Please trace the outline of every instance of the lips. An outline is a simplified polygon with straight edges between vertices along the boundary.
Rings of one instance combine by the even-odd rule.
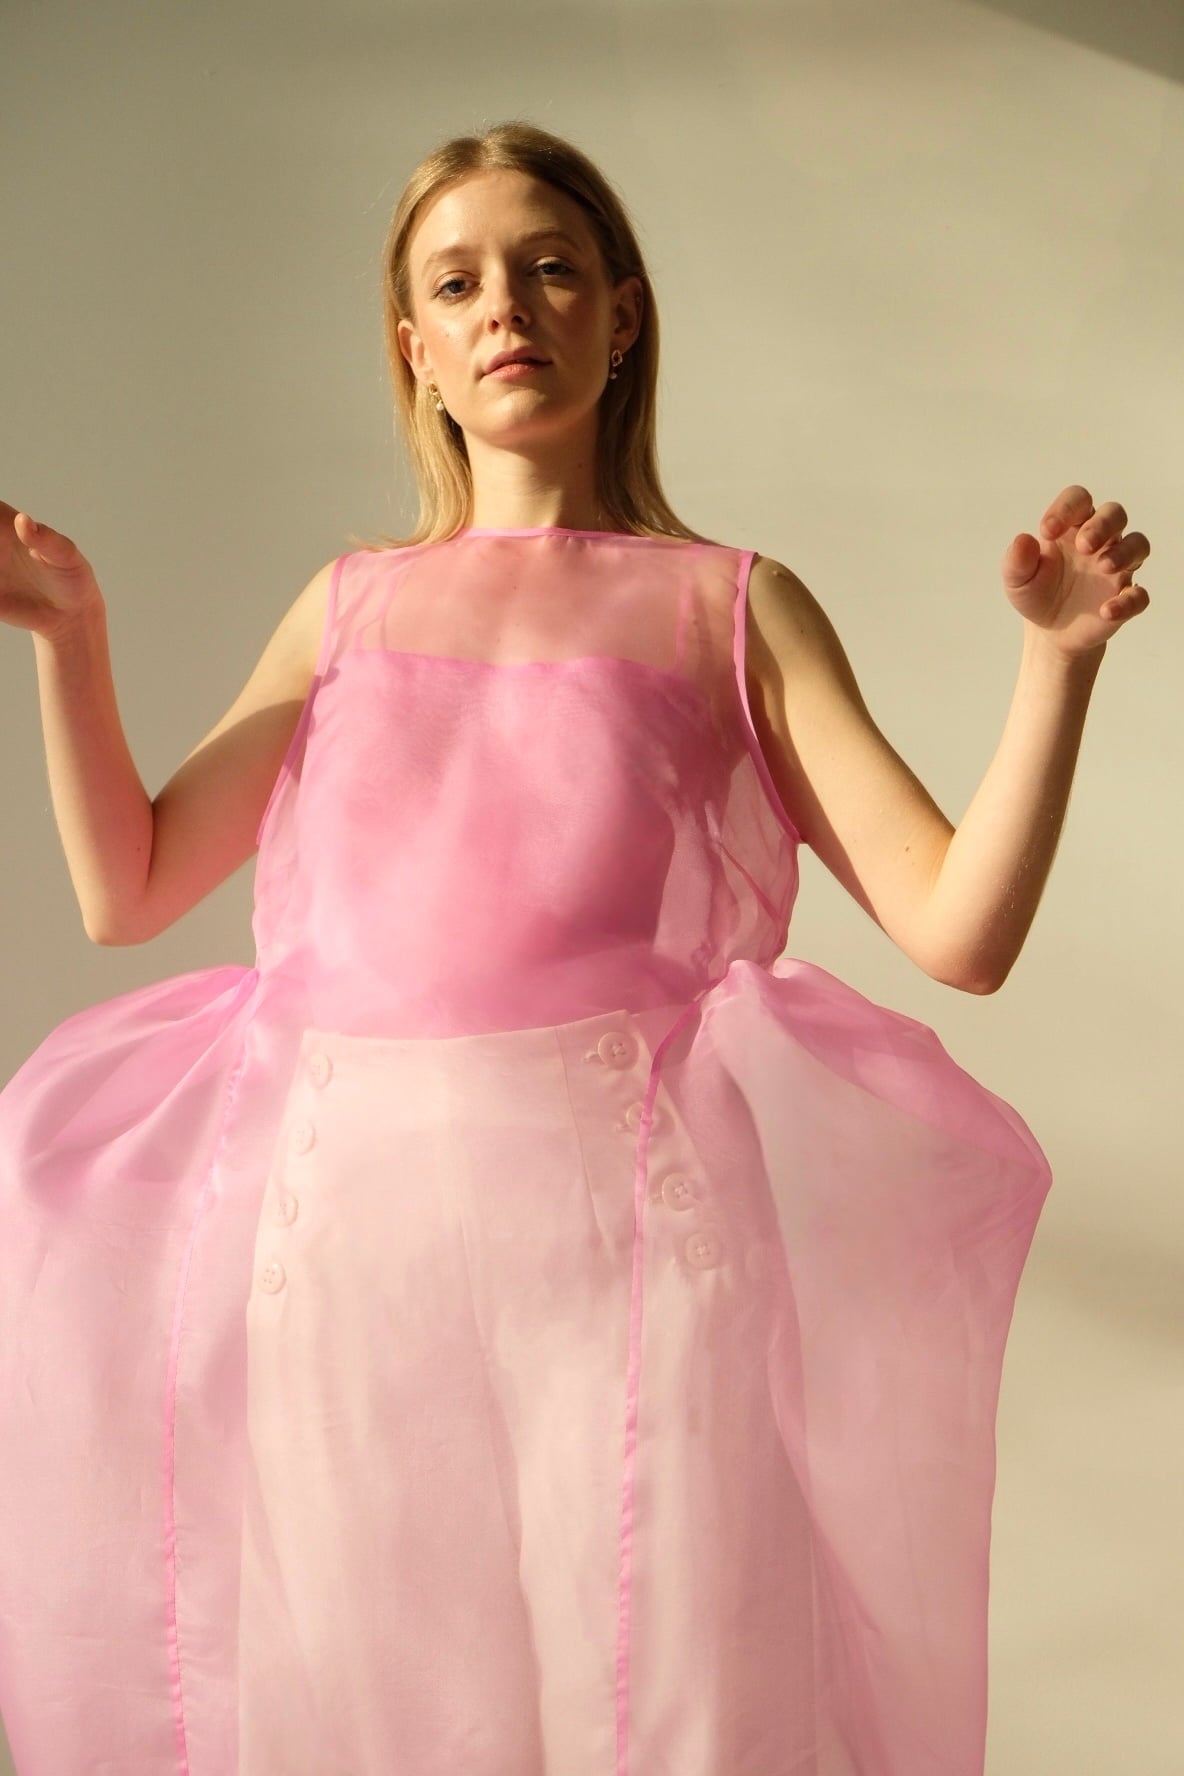
[[[544,365],[550,362],[540,355],[523,347],[514,351],[497,354],[486,367],[484,374],[488,374],[504,365],[519,362],[527,362]]]

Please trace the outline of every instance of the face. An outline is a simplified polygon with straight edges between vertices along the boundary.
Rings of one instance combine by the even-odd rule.
[[[607,382],[613,348],[626,352],[639,331],[643,286],[636,276],[609,284],[596,241],[578,204],[548,184],[513,170],[473,174],[439,194],[420,216],[409,245],[414,318],[398,324],[400,347],[421,383],[435,382],[446,409],[472,443],[528,448],[532,442],[551,443],[583,427],[594,440],[598,404]],[[525,346],[547,361],[543,367],[501,375],[487,373],[495,354]]]

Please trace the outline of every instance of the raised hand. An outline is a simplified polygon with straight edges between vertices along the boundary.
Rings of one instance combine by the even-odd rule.
[[[89,562],[70,538],[32,520],[29,515],[0,500],[0,621],[48,637],[73,621],[92,604],[102,604],[102,596]]]
[[[1067,658],[1076,658],[1102,650],[1121,625],[1147,608],[1151,600],[1145,588],[1132,582],[1134,573],[1148,558],[1151,544],[1143,533],[1122,534],[1128,521],[1124,507],[1109,501],[1096,510],[1088,490],[1076,484],[1065,489],[1050,505],[1042,518],[1039,538],[1023,532],[1015,538],[1002,560],[1005,592],[1014,608],[1047,637],[1048,643]]]

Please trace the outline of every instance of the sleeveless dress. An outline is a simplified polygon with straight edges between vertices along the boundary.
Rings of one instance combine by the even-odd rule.
[[[442,543],[343,554],[335,563],[316,673],[257,836],[253,966],[203,967],[89,1007],[55,1027],[0,1093],[0,1706],[20,1776],[982,1776],[986,1732],[988,1564],[1000,1369],[1019,1280],[1051,1178],[1045,1155],[1016,1111],[958,1067],[931,1030],[784,951],[797,885],[798,834],[777,796],[752,724],[743,671],[748,549],[540,526],[466,530]]]

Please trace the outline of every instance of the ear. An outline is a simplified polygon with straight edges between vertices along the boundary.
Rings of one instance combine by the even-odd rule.
[[[618,349],[627,350],[633,345],[639,333],[644,312],[645,292],[642,280],[632,273],[619,281],[614,287],[614,344]]]
[[[423,342],[410,321],[405,319],[398,322],[396,331],[400,350],[419,380],[430,381],[432,376],[430,365],[427,361]]]

